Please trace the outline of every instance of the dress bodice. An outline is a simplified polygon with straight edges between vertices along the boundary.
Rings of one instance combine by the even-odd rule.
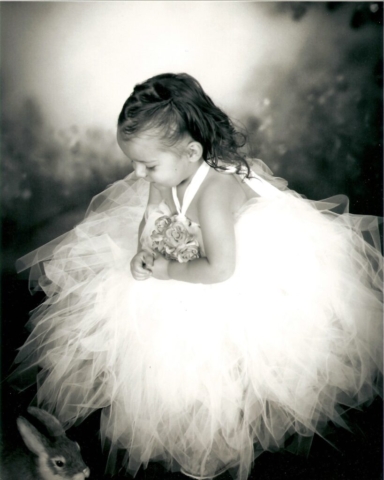
[[[190,183],[185,191],[182,203],[180,203],[177,193],[177,187],[172,187],[172,194],[175,205],[179,216],[185,217],[189,206],[206,177],[211,167],[205,162],[203,162],[198,169],[192,179]]]
[[[181,262],[192,260],[196,258],[205,256],[203,241],[200,226],[196,223],[191,221],[186,215],[189,207],[200,187],[204,181],[211,167],[205,161],[199,167],[185,191],[182,201],[179,200],[176,187],[172,187],[172,195],[177,212],[174,216],[164,200],[158,205],[150,205],[146,212],[146,224],[141,237],[141,243],[143,248],[158,252],[167,258]],[[243,178],[244,182],[256,193],[262,197],[273,198],[281,194],[281,192],[254,172],[252,172],[251,179]]]
[[[185,217],[187,210],[200,187],[204,181],[211,167],[205,162],[203,162],[196,172],[185,192],[182,203],[180,203],[177,193],[177,188],[172,186],[172,195],[178,214]],[[275,187],[254,172],[252,171],[250,179],[244,176],[243,181],[247,185],[256,193],[261,197],[270,198],[274,198],[281,194],[280,190]]]

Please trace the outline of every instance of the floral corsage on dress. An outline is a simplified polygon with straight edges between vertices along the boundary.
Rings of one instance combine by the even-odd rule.
[[[198,224],[190,221],[185,215],[181,214],[171,215],[170,209],[164,201],[161,204],[155,207],[150,206],[146,213],[146,224],[141,237],[141,242],[143,249],[151,251],[155,253],[159,253],[169,260],[174,260],[183,263],[199,258],[202,254],[201,247],[198,238],[200,228]]]

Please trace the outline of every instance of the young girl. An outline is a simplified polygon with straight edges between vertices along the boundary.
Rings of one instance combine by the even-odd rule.
[[[381,257],[376,218],[334,213],[343,197],[321,202],[310,201],[288,189],[285,181],[274,177],[263,162],[246,160],[239,150],[244,141],[225,114],[206,95],[197,81],[186,74],[163,74],[137,85],[119,113],[117,140],[124,154],[132,161],[134,172],[93,199],[85,220],[70,233],[19,260],[19,269],[34,266],[33,279],[40,261],[44,261],[39,283],[48,298],[32,315],[33,332],[17,357],[21,374],[38,365],[41,369],[37,377],[39,405],[56,414],[67,427],[102,407],[101,434],[111,447],[109,462],[111,469],[118,449],[127,450],[124,460],[127,470],[134,474],[151,460],[164,461],[169,468],[194,478],[211,478],[235,466],[238,479],[247,479],[254,458],[264,450],[277,450],[289,437],[291,449],[304,450],[329,420],[343,425],[341,404],[350,408],[370,400],[379,390],[382,343]]]

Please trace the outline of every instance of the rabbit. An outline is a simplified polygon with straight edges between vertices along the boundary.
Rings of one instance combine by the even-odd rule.
[[[29,452],[25,450],[16,450],[3,460],[1,480],[84,480],[90,476],[90,470],[85,464],[80,453],[80,448],[77,443],[68,439],[62,426],[56,418],[44,410],[34,407],[29,407],[27,412],[37,419],[46,427],[49,437],[45,436],[34,426],[22,416],[17,418],[17,427]]]

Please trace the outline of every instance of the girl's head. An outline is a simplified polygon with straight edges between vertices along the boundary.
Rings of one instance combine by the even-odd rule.
[[[175,152],[179,150],[188,139],[198,143],[201,147],[202,158],[212,167],[218,170],[240,171],[244,166],[249,171],[248,164],[238,149],[245,144],[245,137],[236,131],[227,115],[219,109],[205,93],[200,85],[194,78],[187,74],[173,74],[169,73],[155,76],[136,86],[124,105],[118,119],[118,137],[120,146],[127,142],[137,139],[146,135],[156,137],[159,143],[166,149],[171,149]]]

